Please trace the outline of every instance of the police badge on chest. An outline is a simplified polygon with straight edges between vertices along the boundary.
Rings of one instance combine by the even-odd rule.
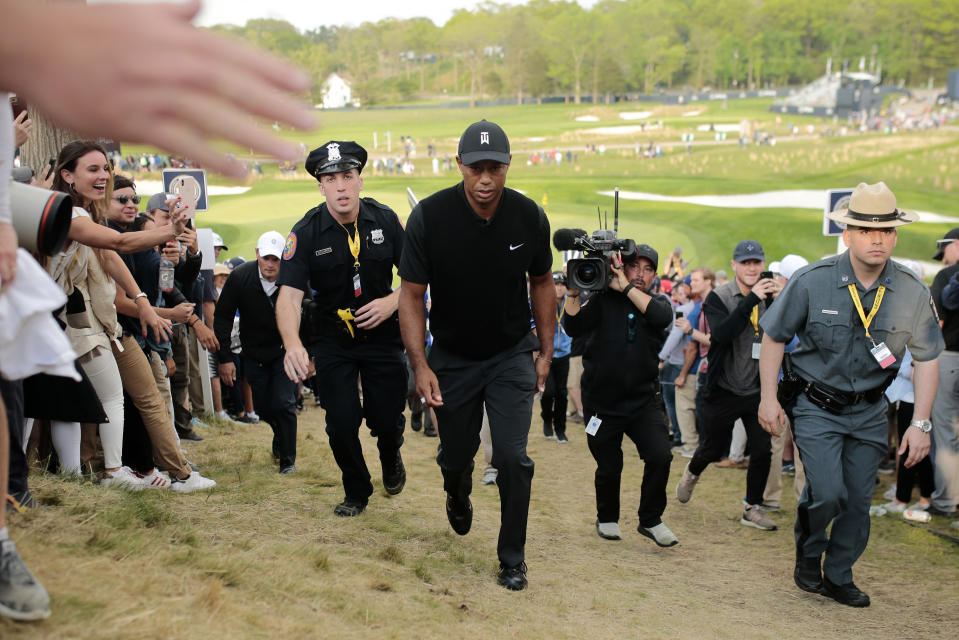
[[[372,229],[370,237],[374,245],[381,245],[384,241],[384,235],[382,229]]]

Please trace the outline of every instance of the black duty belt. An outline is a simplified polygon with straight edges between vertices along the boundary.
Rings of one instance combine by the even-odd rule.
[[[805,384],[804,393],[810,401],[817,406],[834,414],[838,414],[846,407],[853,406],[865,401],[871,404],[880,401],[890,381],[868,390],[857,392],[844,391],[818,382],[807,382],[803,380]]]

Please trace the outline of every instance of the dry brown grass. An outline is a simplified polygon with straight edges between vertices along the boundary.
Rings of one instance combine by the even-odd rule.
[[[54,615],[46,622],[23,626],[0,620],[0,638],[314,638],[665,638],[946,637],[959,621],[959,546],[890,517],[875,520],[871,544],[856,568],[856,581],[872,595],[873,607],[857,611],[799,591],[792,584],[792,503],[773,517],[782,528],[769,534],[738,524],[745,472],[709,468],[689,505],[679,505],[672,496],[664,518],[680,539],[680,546],[663,550],[635,532],[642,462],[629,450],[623,484],[622,542],[603,541],[594,534],[593,465],[580,427],[572,426],[569,446],[544,440],[535,418],[528,449],[536,464],[527,548],[530,590],[512,594],[495,585],[499,501],[495,488],[475,484],[473,532],[463,538],[453,535],[446,521],[440,475],[434,459],[437,440],[410,432],[403,450],[410,478],[402,495],[387,498],[379,482],[367,512],[355,519],[334,518],[332,508],[342,497],[339,476],[326,442],[319,408],[301,415],[297,475],[278,476],[270,461],[268,426],[214,427],[204,442],[188,444],[191,457],[218,480],[218,487],[208,495],[132,494],[37,474],[31,481],[39,498],[60,504],[12,518],[11,531],[24,557],[51,593]],[[363,437],[374,479],[380,474],[373,441]],[[672,467],[671,493],[686,461],[676,457]],[[791,479],[786,478],[783,496],[791,496]]]

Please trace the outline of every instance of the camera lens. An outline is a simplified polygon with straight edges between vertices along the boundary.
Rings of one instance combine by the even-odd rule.
[[[577,271],[577,279],[586,286],[590,286],[596,283],[599,276],[599,271],[594,263],[590,262],[582,263]]]

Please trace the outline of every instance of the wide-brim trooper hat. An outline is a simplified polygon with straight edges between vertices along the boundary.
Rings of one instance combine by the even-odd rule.
[[[888,228],[902,226],[917,221],[919,217],[916,212],[897,208],[897,199],[884,182],[879,182],[872,185],[861,183],[854,190],[847,204],[834,211],[826,214],[827,218],[842,224],[868,228]]]

